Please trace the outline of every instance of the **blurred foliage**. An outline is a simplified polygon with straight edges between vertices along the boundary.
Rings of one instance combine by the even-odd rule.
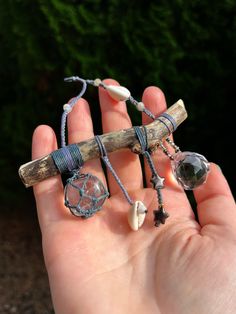
[[[230,104],[234,98],[236,65],[236,0],[196,1],[171,0],[165,1],[83,0],[8,0],[0,2],[0,81],[1,91],[0,95],[1,129],[1,200],[16,204],[27,195],[17,176],[17,169],[20,164],[30,160],[30,145],[33,129],[39,124],[46,123],[59,130],[61,107],[67,100],[78,92],[78,86],[73,84],[64,84],[63,77],[70,75],[79,75],[86,78],[109,77],[117,79],[122,85],[127,86],[135,97],[140,98],[144,88],[149,85],[156,85],[162,88],[170,105],[179,98],[184,98],[190,118],[176,133],[176,140],[183,149],[195,150],[206,155],[206,157],[220,164],[232,187],[234,183],[231,166],[233,162],[232,156],[225,148],[231,144],[230,127],[233,123],[233,116],[230,112]],[[91,88],[87,94],[89,101],[97,105],[96,92]],[[93,115],[99,115],[98,109],[92,106]],[[101,126],[96,125],[96,131],[101,133]]]

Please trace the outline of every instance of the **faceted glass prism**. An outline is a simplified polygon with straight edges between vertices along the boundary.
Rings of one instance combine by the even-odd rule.
[[[101,209],[101,207],[105,201],[109,194],[101,181],[97,177],[90,174],[75,174],[73,177],[68,179],[65,188],[65,204],[70,210],[74,215],[79,216],[86,218],[90,217],[96,212]]]
[[[191,152],[178,152],[172,157],[174,158],[171,162],[173,172],[178,182],[182,185],[185,190],[191,190],[196,188],[202,184],[206,181],[209,169],[209,164],[205,157],[197,153]]]

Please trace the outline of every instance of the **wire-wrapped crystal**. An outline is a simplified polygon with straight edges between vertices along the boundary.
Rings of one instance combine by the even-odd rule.
[[[171,161],[173,172],[178,182],[182,185],[185,190],[191,190],[196,188],[202,184],[206,181],[209,169],[209,164],[205,157],[197,153],[191,152],[179,152],[173,155],[173,160]]]
[[[84,218],[90,217],[95,213],[100,210],[102,206],[109,194],[101,181],[97,177],[89,173],[85,174],[81,174],[77,173],[72,176],[72,177],[68,179],[65,188],[65,204],[75,216],[80,216]]]

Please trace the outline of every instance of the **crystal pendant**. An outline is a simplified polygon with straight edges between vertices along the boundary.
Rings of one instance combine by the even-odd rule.
[[[65,187],[65,204],[75,216],[80,216],[84,218],[91,217],[95,213],[100,210],[102,206],[109,194],[101,181],[95,176],[91,174],[80,174],[76,173],[73,177],[69,178]]]
[[[202,184],[206,181],[209,169],[209,164],[205,157],[197,153],[191,152],[178,152],[173,156],[173,160],[171,161],[172,167],[173,172],[178,182],[182,185],[185,190],[191,190],[196,188]]]

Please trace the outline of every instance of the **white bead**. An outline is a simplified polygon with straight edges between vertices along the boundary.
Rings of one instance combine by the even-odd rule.
[[[107,91],[112,98],[117,101],[123,101],[127,100],[130,96],[131,95],[129,90],[126,88],[122,86],[107,85],[106,88]]]
[[[146,216],[147,210],[144,204],[140,201],[135,201],[135,202],[131,207],[129,210],[128,217],[128,221],[130,226],[132,230],[137,231],[143,224]]]
[[[63,110],[66,111],[68,113],[72,111],[72,107],[67,103],[65,105],[64,103]]]
[[[137,105],[138,112],[139,111],[143,111],[145,107],[144,103],[143,102],[139,102]]]
[[[98,87],[101,83],[102,82],[101,79],[97,78],[94,80],[94,86]]]

